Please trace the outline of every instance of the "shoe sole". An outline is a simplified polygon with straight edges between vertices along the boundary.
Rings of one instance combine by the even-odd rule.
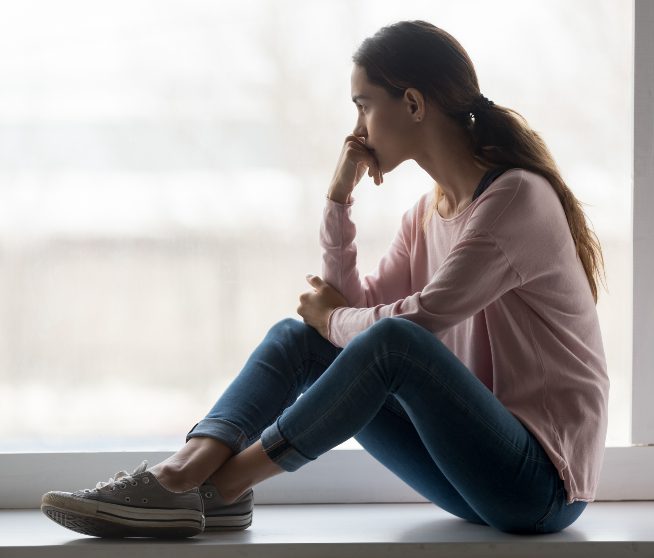
[[[205,516],[205,525],[204,530],[207,531],[242,530],[248,528],[252,523],[253,511],[247,512],[249,513],[234,515],[227,515]]]
[[[204,527],[204,517],[202,512],[188,509],[160,509],[138,508],[107,503],[94,500],[89,500],[46,494],[40,508],[46,516],[60,525],[77,532],[88,535],[114,538],[133,537],[182,538],[194,536],[202,532]]]

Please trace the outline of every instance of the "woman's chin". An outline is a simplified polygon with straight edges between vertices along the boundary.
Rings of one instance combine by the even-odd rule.
[[[395,169],[405,161],[405,160],[397,160],[389,162],[379,161],[379,168],[383,175],[391,172]]]
[[[391,172],[407,159],[394,158],[390,159],[386,157],[383,159],[379,158],[379,156],[376,152],[377,160],[377,165],[383,176]]]

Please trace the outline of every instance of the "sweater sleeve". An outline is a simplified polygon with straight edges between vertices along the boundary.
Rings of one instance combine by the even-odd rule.
[[[468,230],[455,245],[422,291],[414,293],[389,304],[379,304],[366,309],[340,307],[331,312],[328,324],[328,340],[337,347],[345,347],[353,337],[384,317],[398,317],[410,320],[437,334],[464,320],[478,312],[508,291],[522,284],[521,276],[513,267],[491,233],[474,230]]]
[[[351,196],[351,203],[343,204],[327,199],[320,231],[320,243],[323,251],[322,266],[323,279],[346,298],[351,308],[363,308],[393,302],[410,294],[411,290],[411,275],[408,244],[410,240],[411,214],[413,208],[406,211],[402,218],[402,222],[387,252],[381,259],[375,271],[360,280],[357,264],[357,248],[355,242],[356,228],[351,218],[351,207],[354,201]]]

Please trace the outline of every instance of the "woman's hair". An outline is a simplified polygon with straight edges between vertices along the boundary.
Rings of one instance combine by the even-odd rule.
[[[502,106],[485,104],[481,95],[474,66],[467,53],[455,38],[443,30],[425,21],[416,20],[399,22],[383,27],[371,37],[365,39],[353,55],[353,62],[364,69],[370,82],[385,89],[394,98],[401,98],[408,87],[415,88],[468,131],[471,151],[475,160],[484,168],[505,167],[517,167],[529,170],[544,176],[554,188],[562,204],[577,252],[585,271],[595,304],[598,298],[597,279],[605,268],[601,246],[596,235],[588,226],[581,204],[564,182],[554,160],[540,135],[529,127],[528,123],[518,112]],[[424,230],[443,194],[437,183],[434,201],[423,217]]]

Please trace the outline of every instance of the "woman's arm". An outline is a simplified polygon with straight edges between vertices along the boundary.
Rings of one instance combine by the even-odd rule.
[[[398,317],[408,319],[435,333],[445,330],[478,312],[508,291],[521,285],[523,281],[491,234],[471,231],[456,244],[430,281],[422,290],[388,304],[380,303],[370,308],[337,308],[331,313],[327,326],[327,339],[336,346],[343,347],[356,335],[384,317]]]
[[[410,235],[412,216],[415,206],[404,213],[401,224],[387,252],[381,259],[375,271],[360,280],[357,264],[357,248],[355,242],[356,228],[351,219],[351,209],[354,199],[349,203],[340,203],[327,199],[320,231],[320,243],[323,250],[322,265],[322,279],[342,294],[352,308],[366,308],[380,304],[386,304],[403,298],[411,293],[410,244]]]

